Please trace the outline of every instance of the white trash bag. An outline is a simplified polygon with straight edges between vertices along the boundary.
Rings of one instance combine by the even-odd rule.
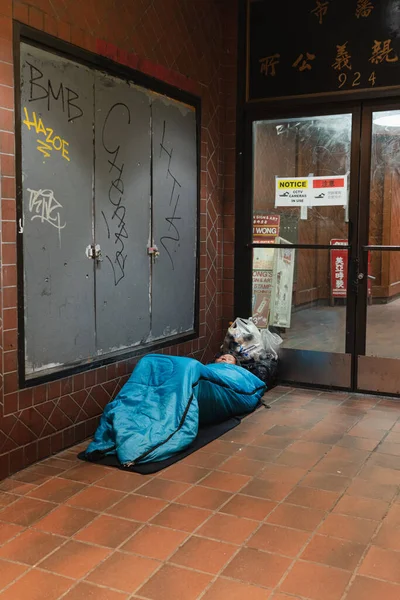
[[[264,346],[261,333],[260,331],[251,319],[236,318],[229,328],[225,337],[222,350],[225,354],[230,352],[241,358],[246,360],[253,359],[258,360],[264,352]]]
[[[275,359],[278,359],[278,350],[280,345],[282,344],[283,340],[278,334],[272,332],[268,329],[261,329],[261,337],[264,349],[267,354],[272,354]]]

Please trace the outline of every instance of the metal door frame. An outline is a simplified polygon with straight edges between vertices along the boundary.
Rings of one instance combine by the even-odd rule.
[[[368,273],[368,250],[393,251],[400,251],[400,246],[372,246],[368,244],[370,205],[370,182],[372,131],[372,112],[382,110],[400,110],[400,100],[382,98],[368,101],[340,102],[325,103],[321,106],[315,102],[278,108],[274,106],[265,106],[247,110],[244,116],[244,137],[242,141],[243,153],[239,153],[236,205],[235,256],[235,315],[251,315],[252,265],[252,251],[254,247],[289,247],[283,244],[254,244],[252,238],[253,202],[253,122],[260,120],[266,120],[347,114],[352,113],[351,161],[348,234],[348,245],[341,248],[348,249],[348,273],[345,354],[351,354],[351,382],[349,386],[306,383],[302,383],[290,380],[284,382],[311,387],[326,387],[373,393],[377,392],[358,388],[358,355],[365,355],[367,317]],[[305,244],[291,244],[289,248],[318,250],[331,249],[331,245]],[[381,391],[386,395],[395,395]],[[299,354],[306,351],[298,350]]]

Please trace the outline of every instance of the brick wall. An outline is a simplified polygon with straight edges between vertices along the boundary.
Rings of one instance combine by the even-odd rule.
[[[121,387],[135,364],[135,360],[124,361],[31,389],[19,390],[17,379],[17,299],[15,175],[14,152],[14,106],[12,32],[12,18],[88,50],[104,55],[202,96],[201,169],[201,216],[200,335],[197,340],[165,349],[164,353],[190,355],[206,361],[218,348],[226,322],[232,318],[234,186],[236,23],[235,0],[25,0],[0,0],[0,121],[1,225],[0,348],[0,479],[44,457],[91,435],[105,405]]]

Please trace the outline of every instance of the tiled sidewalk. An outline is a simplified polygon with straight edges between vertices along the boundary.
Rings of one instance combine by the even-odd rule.
[[[79,462],[75,455],[84,445],[65,451],[0,483],[0,596],[0,600],[125,600],[132,597],[154,600],[287,600],[295,598],[318,600],[400,600],[400,401],[280,388],[268,394],[272,409],[260,409],[227,435],[153,478]]]

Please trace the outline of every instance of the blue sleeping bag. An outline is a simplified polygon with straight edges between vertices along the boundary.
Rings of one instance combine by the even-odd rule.
[[[96,460],[107,454],[116,454],[121,464],[127,466],[139,463],[161,461],[186,448],[196,438],[199,426],[223,421],[233,416],[246,414],[254,410],[266,389],[265,384],[251,373],[240,367],[228,364],[218,364],[204,365],[196,360],[188,358],[150,354],[140,360],[128,381],[114,400],[106,406],[93,440],[86,451],[87,459]]]

